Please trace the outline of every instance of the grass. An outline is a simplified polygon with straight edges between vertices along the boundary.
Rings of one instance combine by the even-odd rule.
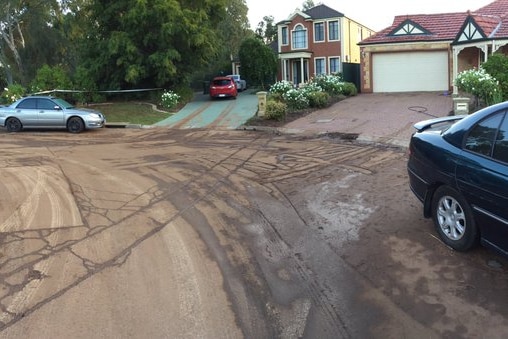
[[[173,112],[164,112],[155,110],[151,103],[129,102],[115,102],[104,104],[94,105],[94,109],[96,109],[104,114],[108,123],[120,122],[132,124],[151,125],[167,118],[173,114]]]

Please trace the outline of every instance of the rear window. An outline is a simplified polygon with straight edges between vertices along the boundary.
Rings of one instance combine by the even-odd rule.
[[[490,117],[482,121],[475,126],[469,133],[466,139],[465,148],[469,151],[487,156],[491,156],[492,154],[494,144],[496,141],[498,130],[502,121],[504,117],[504,112]]]
[[[216,86],[227,86],[231,84],[231,79],[215,79],[217,80],[213,80],[213,85]]]

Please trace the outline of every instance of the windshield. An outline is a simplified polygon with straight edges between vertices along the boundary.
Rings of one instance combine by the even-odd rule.
[[[53,98],[53,101],[57,103],[60,107],[67,109],[71,109],[75,107],[74,106],[68,102],[63,99],[57,98]]]

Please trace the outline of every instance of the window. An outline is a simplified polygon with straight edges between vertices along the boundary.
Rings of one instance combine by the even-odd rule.
[[[36,109],[36,99],[34,98],[28,98],[19,103],[17,107],[15,108],[22,109]]]
[[[281,30],[282,45],[288,45],[288,28],[286,27],[282,27]]]
[[[466,139],[465,149],[473,152],[481,154],[487,156],[491,156],[497,131],[504,116],[504,111],[503,113],[497,114],[482,121],[475,126],[469,133]]]
[[[318,23],[315,23],[314,26],[314,41],[317,42],[321,42],[325,40],[324,23],[322,22]]]
[[[299,25],[295,27],[295,29],[292,34],[292,38],[293,48],[296,49],[303,49],[307,48],[307,30],[304,29],[302,25]]]
[[[55,110],[55,108],[56,104],[52,101],[48,99],[39,99],[37,105],[38,109],[47,110]]]
[[[323,58],[316,58],[315,61],[315,74],[317,75],[326,74],[325,59]]]
[[[499,130],[496,140],[494,148],[493,158],[508,163],[508,116],[505,115],[504,119]]]
[[[339,40],[339,28],[338,21],[331,21],[329,22],[328,23],[328,40],[333,41]]]
[[[333,57],[329,58],[329,69],[330,73],[339,73],[340,71],[340,58],[338,57]]]

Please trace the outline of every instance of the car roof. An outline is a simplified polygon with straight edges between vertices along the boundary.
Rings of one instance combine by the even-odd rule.
[[[231,80],[231,78],[227,76],[222,76],[218,77],[214,77],[213,80]]]

